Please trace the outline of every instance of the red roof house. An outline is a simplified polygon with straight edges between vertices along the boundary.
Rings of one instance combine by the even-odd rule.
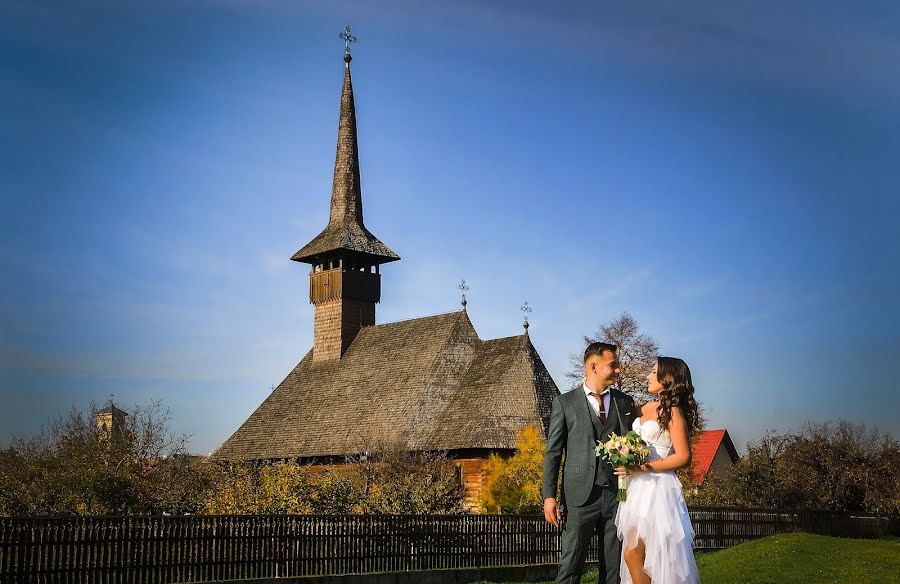
[[[711,470],[715,471],[718,475],[723,476],[728,472],[729,467],[737,461],[739,457],[731,439],[725,429],[703,431],[692,444],[692,475],[694,484],[702,484],[706,479],[707,474]]]

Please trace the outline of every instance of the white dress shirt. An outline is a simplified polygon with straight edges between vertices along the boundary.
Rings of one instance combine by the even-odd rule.
[[[596,398],[591,394],[594,390],[590,389],[583,381],[583,389],[595,414],[599,416],[599,405]],[[605,388],[601,393],[601,397],[603,400],[603,406],[605,415],[609,416],[609,411],[611,396],[608,388]]]

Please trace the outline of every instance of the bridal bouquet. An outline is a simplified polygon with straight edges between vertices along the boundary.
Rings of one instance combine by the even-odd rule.
[[[637,432],[629,431],[626,435],[621,437],[612,433],[609,440],[605,443],[598,442],[595,448],[596,455],[609,461],[613,467],[620,466],[630,469],[638,467],[649,454],[649,448]],[[627,497],[627,484],[625,476],[618,476],[617,501],[625,501]]]

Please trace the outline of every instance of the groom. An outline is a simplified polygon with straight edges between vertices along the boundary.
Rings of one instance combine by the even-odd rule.
[[[638,413],[631,397],[611,387],[620,372],[616,345],[596,342],[589,345],[584,354],[585,377],[582,386],[556,397],[553,402],[544,461],[542,486],[545,519],[557,526],[563,522],[561,559],[555,583],[560,584],[575,584],[580,582],[591,537],[595,530],[602,536],[603,546],[600,556],[601,583],[604,573],[606,584],[619,584],[621,549],[614,522],[617,510],[617,479],[610,464],[595,455],[596,440],[607,441],[611,433],[626,435]],[[556,501],[557,483],[563,452],[566,456],[563,470],[561,502]]]

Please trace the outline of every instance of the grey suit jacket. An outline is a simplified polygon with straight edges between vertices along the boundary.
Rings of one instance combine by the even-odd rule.
[[[594,448],[596,443],[591,411],[581,387],[555,397],[553,401],[543,467],[542,488],[542,498],[556,497],[559,473],[562,457],[565,452],[562,491],[566,504],[580,506],[586,502],[593,488],[597,464],[610,464],[596,456]],[[614,415],[612,431],[622,436],[631,429],[633,421],[639,414],[632,398],[620,391],[610,387],[610,414]]]

